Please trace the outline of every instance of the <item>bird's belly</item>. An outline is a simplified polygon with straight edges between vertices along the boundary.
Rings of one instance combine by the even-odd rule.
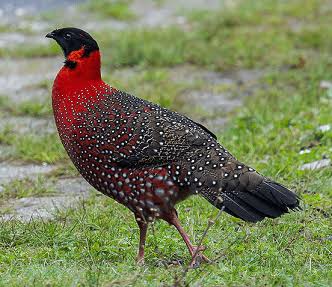
[[[189,190],[179,190],[178,186],[174,184],[171,177],[165,168],[160,167],[152,168],[122,168],[110,154],[111,150],[106,153],[89,141],[80,141],[79,139],[67,142],[66,147],[68,153],[74,164],[84,178],[96,189],[106,195],[113,198],[130,209],[139,217],[143,217],[147,220],[152,220],[155,218],[162,218],[168,214],[173,209],[175,204],[189,195]]]

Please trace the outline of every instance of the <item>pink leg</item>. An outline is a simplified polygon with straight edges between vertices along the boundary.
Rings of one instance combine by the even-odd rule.
[[[192,267],[197,267],[200,263],[201,261],[210,262],[210,261],[207,257],[202,254],[202,252],[205,248],[206,247],[202,246],[197,247],[193,245],[192,244],[189,238],[189,237],[181,225],[176,213],[176,211],[175,210],[170,218],[169,223],[175,226],[182,237],[192,257],[192,259],[190,265]]]
[[[144,263],[144,249],[145,245],[146,237],[148,226],[148,224],[139,218],[136,218],[136,220],[140,230],[140,236],[138,252],[137,259],[137,263],[143,265]]]

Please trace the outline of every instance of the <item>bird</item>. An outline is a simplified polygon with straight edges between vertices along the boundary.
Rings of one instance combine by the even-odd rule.
[[[52,90],[52,104],[55,121],[60,138],[68,155],[83,178],[98,191],[120,203],[133,212],[140,232],[137,259],[138,264],[144,264],[145,241],[149,224],[159,219],[164,220],[177,229],[186,245],[192,258],[191,263],[193,267],[201,262],[210,260],[202,253],[205,247],[193,245],[179,220],[175,205],[193,195],[200,195],[217,208],[244,221],[256,223],[266,218],[276,218],[291,211],[300,209],[300,197],[295,193],[284,186],[264,176],[251,167],[240,162],[224,147],[218,142],[215,134],[201,124],[181,114],[117,89],[103,81],[101,75],[101,54],[96,40],[88,33],[78,28],[67,27],[54,30],[45,36],[57,42],[62,49],[65,59],[64,64],[56,76]]]

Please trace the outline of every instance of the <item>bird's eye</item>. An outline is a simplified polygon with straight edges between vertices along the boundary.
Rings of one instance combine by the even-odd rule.
[[[68,33],[64,35],[64,38],[67,40],[71,39],[71,34]]]

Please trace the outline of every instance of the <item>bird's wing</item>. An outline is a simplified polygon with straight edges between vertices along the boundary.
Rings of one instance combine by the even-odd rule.
[[[195,122],[184,116],[160,107],[147,101],[136,98],[123,92],[119,92],[127,104],[128,118],[131,128],[131,136],[136,137],[136,143],[134,149],[131,149],[131,153],[119,159],[118,164],[124,167],[139,167],[156,165],[160,166],[169,164],[182,159],[188,152],[192,153],[199,150],[205,146],[208,142],[215,141],[216,136],[204,126]]]
[[[197,122],[192,120],[192,119],[185,117],[185,118],[194,124],[199,127],[207,133],[216,140],[217,140],[217,136],[206,127],[203,125]]]

